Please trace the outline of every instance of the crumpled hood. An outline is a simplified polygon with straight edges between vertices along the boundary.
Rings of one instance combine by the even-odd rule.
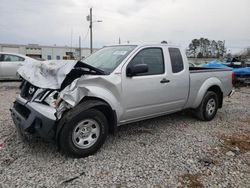
[[[51,60],[49,61],[37,62],[27,63],[23,66],[18,69],[18,74],[33,85],[38,87],[41,88],[56,89],[60,89],[61,85],[63,81],[67,75],[73,68],[77,62],[76,60]]]

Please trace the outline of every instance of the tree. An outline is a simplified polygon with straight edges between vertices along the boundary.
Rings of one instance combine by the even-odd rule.
[[[224,43],[224,42],[219,40],[217,43],[218,55],[219,57],[217,58],[222,57],[224,57],[222,56],[226,53],[226,49]]]
[[[202,53],[200,51],[197,56],[197,58],[203,58],[204,57]]]
[[[204,43],[205,39],[203,38],[201,38],[199,39],[200,43],[200,51],[203,57],[204,53]]]
[[[204,52],[203,57],[209,57],[209,48],[211,43],[209,39],[208,41],[207,37],[205,40],[204,38]]]
[[[212,40],[210,45],[211,47],[211,57],[216,57],[217,52],[218,50],[218,46],[216,41],[214,40]]]
[[[191,54],[193,54],[194,57],[196,57],[197,51],[197,49],[200,45],[200,43],[198,39],[193,39],[189,45],[189,50]]]
[[[209,57],[207,58],[216,57],[223,57],[226,52],[225,43],[226,42],[220,41],[216,42],[215,40],[210,40],[206,38],[202,38],[198,39],[193,39],[189,45],[189,47],[186,51],[194,57]]]

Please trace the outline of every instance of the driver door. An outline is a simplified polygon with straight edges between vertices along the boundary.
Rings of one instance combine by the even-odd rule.
[[[168,102],[167,93],[166,91],[167,87],[166,76],[163,51],[162,47],[151,47],[149,48],[145,48],[139,51],[128,64],[129,65],[123,67],[122,74],[122,100],[125,112],[123,117],[121,118],[124,122],[145,117],[150,116],[161,113],[167,110]],[[126,74],[126,69],[130,66],[137,65],[140,64],[146,64],[148,67],[148,72],[136,75],[132,77],[128,77]]]

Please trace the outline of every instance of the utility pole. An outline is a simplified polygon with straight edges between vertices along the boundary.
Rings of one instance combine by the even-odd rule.
[[[90,8],[90,13],[89,17],[90,25],[89,24],[90,32],[90,53],[92,54],[93,53],[92,40],[92,8]]]
[[[72,44],[73,32],[72,27],[71,29],[71,39],[70,48],[70,52],[72,52]]]
[[[97,20],[93,21],[92,16],[92,8],[90,8],[90,13],[86,18],[88,19],[86,20],[90,22],[89,26],[90,32],[90,52],[92,55],[93,51],[93,38],[92,40],[93,36],[92,31],[94,21],[95,22],[102,22],[102,20]]]
[[[81,60],[81,36],[79,36],[79,60]]]
[[[119,46],[121,44],[121,40],[119,36]]]

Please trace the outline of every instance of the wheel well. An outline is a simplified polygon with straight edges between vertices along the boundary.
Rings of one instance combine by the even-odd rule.
[[[113,134],[116,132],[117,126],[117,118],[115,110],[113,110],[109,104],[105,101],[102,99],[94,97],[84,97],[82,101],[80,103],[91,100],[94,101],[92,100],[103,102],[93,107],[91,107],[99,110],[104,113],[104,114],[108,121],[109,127],[109,132]]]
[[[220,88],[219,86],[213,85],[215,86],[210,86],[212,87],[208,88],[208,91],[212,91],[216,93],[218,97],[219,101],[219,108],[221,108],[223,103],[223,93]]]

